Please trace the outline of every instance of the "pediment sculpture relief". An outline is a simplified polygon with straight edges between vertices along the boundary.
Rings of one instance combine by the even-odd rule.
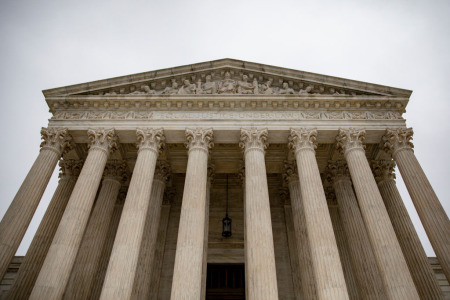
[[[192,80],[185,78],[177,79],[173,77],[170,81],[170,85],[166,85],[167,80],[154,81],[139,85],[130,85],[123,87],[91,93],[98,95],[190,95],[197,94],[201,95],[222,94],[253,95],[298,95],[302,96],[315,95],[342,95],[349,96],[371,94],[358,91],[350,90],[319,84],[313,84],[305,82],[279,79],[275,81],[273,77],[265,78],[262,76],[255,76],[252,74],[237,74],[233,71],[226,71],[216,77],[214,71],[209,74],[193,75],[190,77]]]

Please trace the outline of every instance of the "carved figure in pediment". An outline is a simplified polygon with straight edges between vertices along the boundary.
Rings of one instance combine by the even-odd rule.
[[[253,83],[248,82],[248,76],[243,74],[242,81],[238,81],[238,88],[237,90],[238,94],[254,94],[254,90],[255,88],[253,84]],[[256,81],[256,85],[257,87],[257,83]]]
[[[141,88],[145,94],[156,94],[156,91],[151,89],[148,85],[145,85],[141,86]]]
[[[219,93],[231,94],[235,93],[236,88],[236,84],[235,80],[231,79],[231,76],[229,72],[226,72],[225,75],[225,79],[219,82]]]
[[[280,88],[278,93],[281,94],[295,94],[294,89],[290,88],[289,89],[289,84],[286,82],[285,81],[282,85],[282,88]]]
[[[217,92],[217,85],[215,82],[211,81],[211,75],[207,75],[205,79],[206,82],[201,85],[201,94],[216,94]]]
[[[172,80],[172,85],[165,88],[163,92],[161,93],[164,94],[168,95],[175,94],[178,92],[178,85],[176,81],[177,80]]]
[[[271,86],[273,82],[273,79],[269,79],[267,82],[262,84],[261,86],[261,90],[260,90],[262,94],[273,94],[274,92]]]
[[[196,90],[196,88],[195,84],[191,84],[189,80],[185,79],[183,82],[183,86],[178,90],[178,94],[195,94]]]
[[[306,90],[301,90],[299,91],[299,95],[303,95],[312,94],[313,92],[314,87],[313,85],[309,85],[304,89]]]
[[[105,95],[117,95],[117,93],[113,90],[111,91],[109,91],[104,94]]]

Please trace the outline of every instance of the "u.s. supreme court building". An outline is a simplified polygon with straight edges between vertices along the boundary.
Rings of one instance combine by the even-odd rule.
[[[443,280],[450,279],[450,225],[448,217],[414,154],[412,141],[413,133],[403,116],[412,91],[402,89],[231,59],[224,59],[45,90],[44,95],[52,116],[47,127],[41,130],[42,142],[39,154],[0,224],[0,277],[4,277],[56,166],[60,166],[60,180],[42,221],[5,298],[10,299],[252,299],[444,299],[444,294],[397,189],[394,168],[398,168],[440,264]]]

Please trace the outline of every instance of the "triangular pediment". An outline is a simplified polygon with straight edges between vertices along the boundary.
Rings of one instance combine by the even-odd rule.
[[[397,88],[301,71],[249,62],[230,59],[217,60],[136,74],[57,88],[43,91],[45,97],[62,96],[106,96],[110,97],[133,96],[146,96],[151,97],[155,96],[186,95],[190,96],[197,95],[242,95],[249,96],[253,95],[282,96],[334,96],[338,97],[359,96],[394,96],[407,97],[411,96],[411,91]]]

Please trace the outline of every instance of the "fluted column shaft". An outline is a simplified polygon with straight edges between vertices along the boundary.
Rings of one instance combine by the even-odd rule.
[[[354,270],[353,269],[351,261],[351,253],[349,252],[347,239],[342,225],[342,221],[339,214],[338,209],[336,205],[330,205],[329,208],[330,215],[333,226],[334,231],[339,252],[342,266],[346,282],[349,298],[354,300],[363,299],[360,294]]]
[[[139,148],[138,154],[125,201],[120,222],[117,231],[100,299],[108,300],[117,299],[129,299],[131,298],[139,256],[140,248],[144,232],[144,228],[149,206],[150,197],[157,159],[160,151],[163,145],[164,138],[162,129],[139,129],[136,131]]]
[[[385,147],[392,155],[397,164],[405,184],[426,232],[446,277],[450,282],[450,221],[438,198],[419,163],[412,149],[412,145],[411,141],[413,133],[412,129],[398,129],[396,130],[387,130]]]
[[[295,151],[303,205],[308,238],[318,299],[349,299],[342,267],[330,217],[315,154],[317,130],[303,129],[291,129],[290,141],[290,145]]]
[[[100,260],[92,290],[90,299],[95,300],[99,299],[101,294],[102,289],[109,261],[118,227],[120,220],[121,214],[123,209],[123,205],[126,195],[126,193],[119,192],[119,196],[116,203],[110,222],[106,240],[102,248],[102,253],[100,257]]]
[[[244,149],[245,163],[245,218],[246,242],[245,246],[246,258],[246,270],[248,281],[246,282],[248,295],[248,299],[253,300],[273,299],[278,299],[278,293],[275,262],[272,227],[269,198],[264,155],[264,151],[267,146],[266,141],[268,132],[267,129],[260,130],[254,129],[241,129],[241,145]]]
[[[364,147],[364,141],[365,131],[361,130],[350,129],[350,130],[340,130],[339,134],[337,138],[339,147],[343,150],[349,169],[358,201],[360,209],[378,267],[385,289],[388,299],[419,299],[416,289],[411,276],[385,207],[365,154]]]
[[[150,294],[149,299],[153,300],[157,300],[158,296],[159,287],[163,262],[165,245],[167,232],[167,228],[170,215],[171,206],[169,202],[164,201],[161,210],[159,232],[158,231],[157,243],[155,249],[155,253],[153,261],[153,269],[152,276],[150,284]]]
[[[302,278],[299,272],[300,268],[298,256],[299,254],[296,239],[294,226],[293,222],[292,209],[291,205],[284,205],[285,217],[286,229],[288,241],[289,253],[291,265],[292,273],[292,278],[294,290],[295,298],[296,300],[307,299],[303,295],[301,284],[302,282]]]
[[[153,182],[148,211],[144,229],[144,235],[142,239],[141,247],[139,257],[139,262],[137,266],[132,295],[131,299],[148,299],[151,291],[150,287],[152,275],[155,271],[152,267],[154,258],[156,242],[160,222],[161,210],[168,173],[168,164],[160,160],[157,165]]]
[[[208,177],[207,182],[206,201],[205,220],[204,243],[203,255],[202,278],[202,282],[201,299],[205,299],[206,295],[207,266],[208,247],[209,229],[209,218],[210,200],[211,186],[214,175],[214,166],[210,165],[208,168]]]
[[[59,223],[63,215],[66,206],[74,187],[82,166],[82,161],[64,160],[60,162],[61,170],[59,183],[45,213],[18,271],[16,279],[11,289],[8,294],[8,299],[28,299],[30,295],[51,244]]]
[[[189,149],[187,170],[183,195],[176,251],[174,271],[171,294],[171,299],[174,300],[188,299],[197,300],[201,298],[202,282],[203,258],[204,252],[207,200],[206,192],[207,188],[208,151],[212,146],[212,129],[186,129],[187,145]]]
[[[113,129],[108,130],[88,130],[88,136],[91,141],[91,147],[79,177],[69,200],[64,213],[49,250],[30,297],[30,299],[61,299],[68,281],[89,217],[101,179],[102,175],[109,153],[115,149],[117,138]]]
[[[286,171],[285,175],[288,182],[292,211],[292,218],[297,249],[296,256],[299,267],[299,275],[301,279],[300,283],[304,298],[305,299],[317,299],[316,287],[310,249],[308,239],[308,234],[306,226],[305,214],[302,199],[299,179],[298,176],[298,172],[294,162],[293,164],[285,164]]]
[[[373,163],[375,177],[377,181],[379,189],[385,204],[388,213],[411,274],[421,299],[443,299],[443,295],[439,285],[420,240],[398,190],[396,186],[394,170],[395,164],[393,161],[378,161]]]
[[[113,161],[106,164],[105,172],[105,176],[102,182],[101,188],[96,201],[87,226],[83,238],[64,296],[65,300],[74,299],[89,299],[91,293],[101,256],[103,246],[107,237],[110,222],[114,209],[115,204],[123,181],[126,164]]]
[[[58,161],[61,157],[62,153],[70,148],[69,143],[71,139],[67,129],[53,128],[42,128],[41,133],[43,141],[41,145],[41,150],[39,154],[18,191],[0,223],[0,280],[3,278],[11,261],[14,256],[31,221]]]
[[[334,190],[336,195],[339,213],[342,220],[342,226],[345,232],[347,238],[351,261],[354,269],[360,293],[361,299],[375,299],[386,298],[384,291],[384,287],[379,273],[378,268],[366,230],[365,226],[352,185],[347,165],[343,160],[329,163],[327,170],[329,171],[328,176],[329,181],[333,183]]]

